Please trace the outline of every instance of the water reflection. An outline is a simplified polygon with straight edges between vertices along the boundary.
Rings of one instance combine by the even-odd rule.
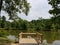
[[[15,40],[17,38],[13,35],[10,35],[6,37],[11,40]]]
[[[51,44],[47,43],[47,40],[43,40],[42,45],[60,45],[60,40],[56,40],[52,42],[54,43],[49,43]],[[40,45],[41,45],[41,44],[40,43]]]
[[[52,45],[60,45],[60,40],[55,40],[57,41],[54,41]]]
[[[11,35],[7,36],[8,39],[12,41],[18,41],[18,38],[17,37],[13,35]]]
[[[43,40],[42,45],[47,45],[47,43],[48,45],[47,40]]]

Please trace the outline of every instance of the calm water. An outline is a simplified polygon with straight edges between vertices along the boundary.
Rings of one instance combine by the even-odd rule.
[[[57,41],[54,41],[52,45],[60,45],[60,41],[59,40],[55,40]]]
[[[47,32],[42,32],[43,34],[43,43],[45,43],[47,45],[60,45],[60,31],[56,32],[49,32],[45,31]]]
[[[56,40],[51,43],[47,43],[47,40],[43,40],[43,43],[39,45],[60,45],[60,40]]]

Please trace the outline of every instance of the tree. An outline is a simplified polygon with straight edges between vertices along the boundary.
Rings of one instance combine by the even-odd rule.
[[[48,0],[50,5],[52,6],[52,10],[49,10],[49,13],[52,14],[53,14],[52,23],[53,21],[52,26],[53,30],[55,30],[59,28],[59,24],[60,20],[59,21],[60,13],[60,0]]]
[[[2,20],[5,21],[6,21],[6,17],[4,16],[2,16]]]
[[[12,30],[10,29],[14,27],[11,26],[11,22],[7,21],[6,22],[6,26],[7,24],[6,30]]]
[[[28,0],[0,0],[0,18],[1,16],[1,10],[3,10],[7,12],[9,15],[11,20],[12,19],[17,18],[17,12],[21,12],[19,13],[23,12],[27,15],[29,11],[29,7],[30,7],[28,2],[26,1]]]
[[[6,17],[4,16],[2,16],[2,20],[1,24],[2,28],[6,28]]]
[[[51,31],[56,31],[56,26],[57,25],[53,24],[51,26]]]
[[[11,25],[12,29],[16,29],[17,22],[14,20],[15,21],[11,22]]]
[[[54,17],[60,16],[60,0],[48,0],[50,5],[52,6],[52,10],[49,10],[49,12],[51,15],[52,13]]]
[[[0,17],[0,29],[1,27],[1,15]]]

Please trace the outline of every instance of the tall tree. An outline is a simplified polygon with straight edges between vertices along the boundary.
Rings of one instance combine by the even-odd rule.
[[[60,16],[60,0],[48,0],[50,5],[52,6],[52,10],[49,10],[49,12],[51,15],[52,13],[54,17]]]
[[[4,16],[2,16],[2,20],[1,24],[2,28],[6,28],[6,17]]]
[[[12,19],[17,17],[16,13],[17,14],[16,12],[21,12],[19,13],[23,12],[27,15],[29,11],[29,7],[30,7],[28,2],[26,1],[28,0],[0,0],[0,17],[1,15],[1,10],[3,10],[7,12],[9,15],[11,20]]]
[[[49,3],[52,6],[52,10],[49,10],[49,12],[50,14],[53,14],[54,17],[53,17],[53,21],[52,22],[54,23],[52,26],[54,30],[55,29],[56,30],[56,28],[58,29],[60,27],[58,27],[59,25],[58,22],[60,22],[60,21],[58,21],[60,16],[60,0],[48,0],[49,1]],[[56,25],[56,27],[54,27]],[[54,25],[54,24],[56,24]]]

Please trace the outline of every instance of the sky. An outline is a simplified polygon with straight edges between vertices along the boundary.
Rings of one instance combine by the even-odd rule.
[[[49,10],[51,9],[51,5],[48,4],[48,0],[28,0],[29,3],[30,3],[30,6],[31,6],[28,16],[26,16],[25,14],[22,13],[18,13],[18,16],[21,18],[25,20],[31,21],[31,20],[36,20],[42,17],[43,18],[46,19],[46,18],[49,18],[53,16],[48,13]],[[5,13],[4,11],[2,11],[3,12],[2,15],[4,15]],[[8,17],[8,16],[5,16]],[[7,15],[7,14],[6,14]]]

